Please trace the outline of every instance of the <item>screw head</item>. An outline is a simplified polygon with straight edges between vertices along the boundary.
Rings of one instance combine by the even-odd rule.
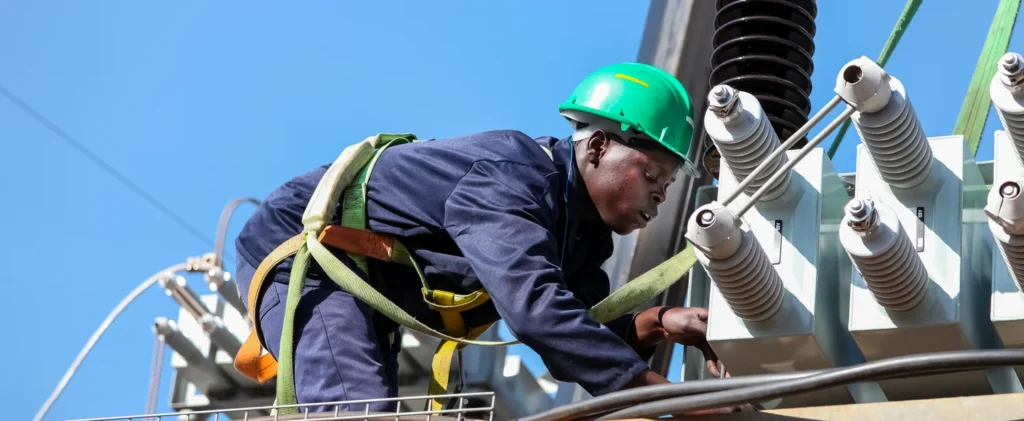
[[[874,225],[876,212],[872,200],[868,199],[854,199],[847,203],[845,210],[849,218],[848,226],[859,232],[867,231]]]
[[[727,107],[732,100],[734,99],[735,95],[734,89],[726,85],[717,85],[711,89],[709,97],[709,105],[719,107]]]
[[[851,217],[861,219],[867,216],[869,209],[869,204],[865,200],[857,199],[853,199],[847,204],[846,209],[847,212]]]
[[[1021,57],[1016,53],[1011,52],[1003,55],[1000,61],[1000,66],[1003,71],[1011,74],[1019,71],[1020,67]]]

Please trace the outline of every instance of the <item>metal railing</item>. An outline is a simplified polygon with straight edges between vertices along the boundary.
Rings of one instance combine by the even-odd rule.
[[[321,421],[338,420],[353,420],[390,419],[406,421],[411,420],[484,420],[493,421],[495,406],[495,394],[491,392],[475,392],[434,396],[419,396],[330,402],[290,405],[278,405],[197,411],[189,411],[80,419],[70,421],[126,421],[201,420],[210,419],[214,421],[231,420],[256,421],[315,420]],[[412,411],[404,410],[402,401],[429,400],[439,397],[445,399],[458,399],[454,408],[432,411],[428,410]],[[397,411],[390,413],[370,412],[371,403],[396,402]],[[465,407],[469,398],[484,399],[489,405],[482,407]],[[284,408],[297,408],[300,414],[278,415],[278,410]],[[334,407],[334,412],[310,412],[310,407]],[[363,404],[365,408],[363,412],[341,411],[342,406],[350,408]]]

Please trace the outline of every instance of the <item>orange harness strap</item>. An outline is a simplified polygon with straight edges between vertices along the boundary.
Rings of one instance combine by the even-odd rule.
[[[268,274],[283,261],[297,252],[305,242],[305,234],[301,233],[287,240],[270,253],[261,263],[253,275],[248,296],[248,315],[254,326],[234,359],[234,366],[242,374],[258,382],[262,383],[276,376],[277,372],[277,362],[271,353],[263,353],[264,348],[259,318],[255,315],[269,282],[265,282]],[[368,231],[340,226],[332,225],[326,227],[319,236],[319,240],[322,244],[351,253],[385,261],[391,261],[394,250],[394,238]]]

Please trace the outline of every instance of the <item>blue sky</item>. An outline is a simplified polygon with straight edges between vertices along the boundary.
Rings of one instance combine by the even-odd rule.
[[[436,138],[511,127],[533,135],[566,135],[567,126],[554,109],[580,78],[600,65],[636,59],[647,10],[647,3],[603,0],[466,2],[82,2],[62,4],[45,1],[7,0],[0,10],[0,83],[211,239],[222,207],[236,196],[262,197],[288,178],[333,159],[343,147],[377,131],[409,131]],[[0,388],[10,419],[31,419],[95,328],[128,291],[156,271],[211,250],[212,246],[176,224],[5,98],[0,98],[0,195],[7,205],[0,208],[0,246],[8,284],[0,316],[6,323],[0,359],[6,365]],[[998,1],[932,0],[923,5],[886,69],[905,83],[928,136],[950,135]],[[150,326],[155,316],[177,317],[177,305],[155,288],[134,303],[101,340],[46,419],[60,419],[138,413],[145,407],[153,338]],[[865,0],[858,2],[820,1],[817,25],[813,102],[816,110],[831,97],[836,73],[846,61],[864,55],[875,59],[904,4],[891,0]],[[852,171],[856,133],[851,131],[834,161],[839,171]],[[999,126],[991,115],[978,158],[992,159],[991,132]],[[246,206],[235,216],[231,238],[252,210]],[[159,407],[166,410],[170,371],[166,371]],[[1009,48],[1024,52],[1024,44],[1015,36]],[[201,278],[193,278],[192,287],[205,292]]]

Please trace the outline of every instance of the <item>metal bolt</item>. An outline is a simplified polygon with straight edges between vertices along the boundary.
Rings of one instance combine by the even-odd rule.
[[[1017,183],[1012,181],[1003,183],[1000,188],[1000,194],[1003,198],[1010,199],[1017,197],[1021,192],[1021,186]]]
[[[735,89],[726,85],[715,85],[712,89],[708,97],[708,108],[718,117],[728,121],[727,117],[732,117],[738,108],[738,96]]]
[[[863,232],[867,231],[874,227],[877,221],[877,212],[873,205],[873,201],[869,199],[853,199],[847,205],[845,210],[849,218],[848,224],[854,231]]]
[[[1011,52],[1003,55],[1000,60],[999,65],[999,79],[1006,85],[1016,91],[1024,80],[1024,57],[1017,53]]]
[[[1001,70],[1009,74],[1011,74],[1020,71],[1020,59],[1018,54],[1010,52],[1004,55],[1000,60]]]

